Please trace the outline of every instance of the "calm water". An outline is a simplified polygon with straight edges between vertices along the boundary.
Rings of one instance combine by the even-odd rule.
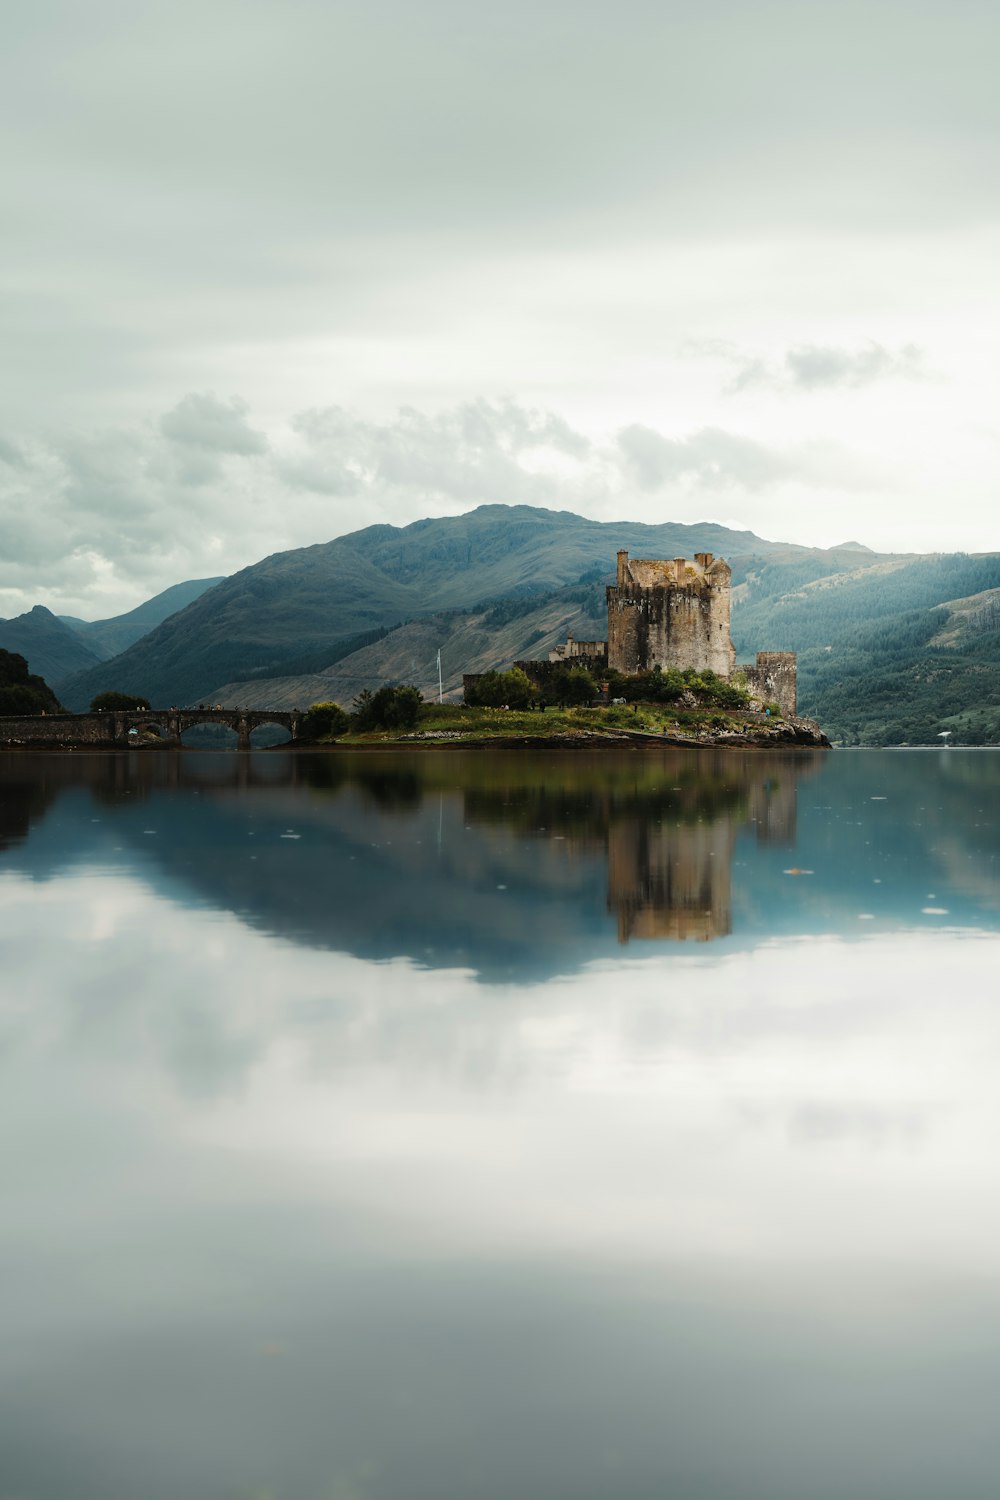
[[[792,758],[659,752],[614,755],[195,756],[0,758],[0,1331],[0,1497],[10,1500],[592,1500],[995,1500],[1000,1369],[1000,997],[1000,754],[850,752]]]

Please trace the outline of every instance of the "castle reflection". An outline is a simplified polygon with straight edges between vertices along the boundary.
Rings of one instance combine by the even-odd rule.
[[[559,776],[528,785],[466,789],[466,811],[470,820],[516,823],[565,842],[567,854],[603,851],[607,862],[607,908],[616,917],[618,940],[707,941],[732,932],[732,865],[738,834],[749,827],[760,844],[793,846],[796,839],[797,779],[822,764],[819,756],[762,757],[754,754],[668,752],[641,758],[625,778],[598,762],[559,767]],[[572,788],[563,785],[567,769],[572,772]]]
[[[651,823],[648,818],[630,813],[608,821],[608,906],[617,916],[619,942],[626,943],[633,939],[688,940],[707,941],[732,932],[732,865],[738,830],[750,823],[759,843],[790,845],[795,844],[797,799],[795,777],[753,779],[748,774],[738,806],[713,815],[703,785],[689,788],[674,820]]]
[[[430,966],[466,965],[487,978],[572,969],[618,941],[707,942],[733,932],[732,869],[738,842],[748,836],[762,846],[795,844],[798,783],[826,764],[820,754],[652,749],[638,751],[552,752],[397,751],[243,755],[160,752],[122,756],[0,757],[0,862],[14,862],[41,879],[75,861],[135,865],[147,880],[158,871],[175,894],[181,890],[256,927],[303,944],[380,958],[403,954]]]

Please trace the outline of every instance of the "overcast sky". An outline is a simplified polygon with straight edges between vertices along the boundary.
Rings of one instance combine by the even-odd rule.
[[[881,550],[998,549],[997,283],[1000,249],[998,150],[1000,9],[995,0],[418,0],[33,0],[0,14],[0,113],[4,154],[0,270],[0,616],[38,604],[94,618],[120,612],[177,580],[232,571],[276,550],[322,541],[369,523],[459,513],[485,501],[528,502],[606,519],[713,520],[816,546],[854,538]]]

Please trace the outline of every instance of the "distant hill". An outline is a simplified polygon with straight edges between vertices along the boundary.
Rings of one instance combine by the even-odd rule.
[[[748,652],[753,643],[799,652],[799,700],[802,711],[818,719],[830,737],[851,744],[915,744],[932,742],[945,730],[961,743],[1000,743],[1000,554],[958,553],[865,562],[861,567],[809,578],[810,569],[778,560],[750,573],[735,593],[732,634],[739,653]]]
[[[118,655],[170,616],[188,605],[222,580],[222,576],[205,579],[185,581],[170,587],[125,614],[96,621],[85,621],[74,617],[60,616],[60,620],[72,630],[99,660],[106,660]]]
[[[364,687],[373,688],[388,680],[414,683],[427,697],[436,697],[438,689],[437,652],[441,651],[443,692],[453,698],[461,696],[462,675],[508,665],[517,658],[543,657],[571,631],[577,639],[603,638],[607,632],[603,580],[595,580],[534,598],[507,598],[470,611],[450,611],[422,617],[399,626],[343,656],[321,671],[231,682],[212,691],[212,700],[231,706],[303,708],[313,702],[331,700],[349,705]]]
[[[32,610],[12,619],[0,621],[0,649],[19,654],[25,658],[32,673],[40,675],[55,685],[69,675],[94,667],[100,658],[74,631],[43,606],[37,605]]]
[[[144,694],[157,704],[218,701],[220,685],[322,673],[402,623],[452,610],[469,611],[501,599],[523,601],[522,614],[532,613],[538,601],[570,585],[591,582],[599,600],[602,580],[614,572],[616,550],[625,547],[635,556],[674,557],[707,550],[727,558],[737,580],[770,561],[795,561],[821,571],[857,565],[858,552],[824,552],[771,541],[712,523],[650,525],[633,522],[600,523],[571,514],[523,506],[488,505],[462,516],[423,520],[406,527],[373,526],[323,544],[273,555],[221,582],[114,659],[59,683],[60,695],[69,706],[85,706],[98,691],[119,687]],[[512,635],[511,649],[522,650]]]

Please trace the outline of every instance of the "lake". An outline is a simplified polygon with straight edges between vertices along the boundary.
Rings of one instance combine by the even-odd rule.
[[[772,755],[658,750],[562,753],[0,755],[0,1111],[4,1185],[0,1233],[0,1495],[5,1500],[868,1500],[994,1500],[1000,1348],[1000,998],[1000,754],[965,750]]]

